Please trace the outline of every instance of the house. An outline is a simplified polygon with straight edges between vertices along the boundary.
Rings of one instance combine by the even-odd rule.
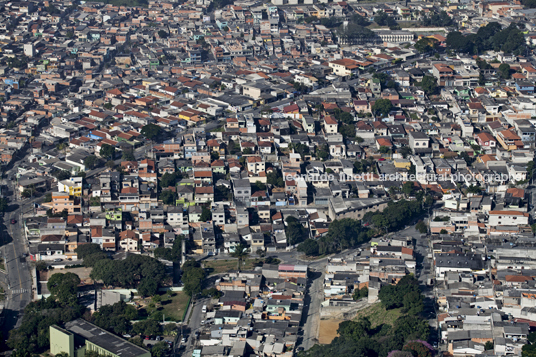
[[[125,251],[130,252],[135,252],[139,251],[139,240],[136,234],[133,230],[126,230],[124,231],[119,233],[119,248]]]
[[[340,76],[345,77],[353,75],[357,75],[359,71],[359,63],[354,60],[345,58],[347,59],[342,59],[334,61],[329,62],[328,65],[332,69],[334,74]]]
[[[336,121],[334,117],[328,115],[324,117],[324,129],[326,134],[336,134],[338,131],[338,124],[337,119]]]
[[[496,146],[497,141],[495,139],[490,133],[484,132],[480,132],[482,133],[475,134],[474,136],[479,146],[484,149],[494,149]]]

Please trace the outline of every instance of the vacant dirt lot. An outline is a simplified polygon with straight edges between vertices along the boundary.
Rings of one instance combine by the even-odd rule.
[[[328,319],[324,320],[320,320],[319,335],[318,339],[320,344],[329,344],[334,338],[338,336],[337,331],[339,324],[345,320],[335,319]]]
[[[47,271],[39,273],[39,277],[40,281],[47,281],[50,276],[57,273],[64,274],[70,272],[78,275],[83,285],[84,284],[93,284],[93,280],[89,276],[93,268],[77,267],[79,268],[65,269],[54,269]]]

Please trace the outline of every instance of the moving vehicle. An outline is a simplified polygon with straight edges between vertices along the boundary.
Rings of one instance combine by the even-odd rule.
[[[202,309],[202,313],[206,313],[207,311],[207,306],[205,305],[203,305]]]

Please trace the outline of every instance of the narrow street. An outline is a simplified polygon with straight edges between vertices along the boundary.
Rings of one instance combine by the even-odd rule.
[[[303,338],[300,345],[306,351],[316,344],[318,335],[320,318],[320,307],[324,297],[323,288],[324,273],[325,263],[324,266],[319,272],[313,271],[311,273],[311,283],[308,292],[307,297],[305,298],[302,318],[303,334]]]

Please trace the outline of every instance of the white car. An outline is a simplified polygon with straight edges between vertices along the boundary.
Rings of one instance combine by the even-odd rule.
[[[186,339],[184,336],[181,340],[181,344],[185,344],[186,343]]]

